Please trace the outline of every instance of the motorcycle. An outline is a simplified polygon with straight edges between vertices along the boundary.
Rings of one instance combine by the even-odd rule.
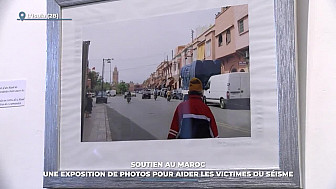
[[[127,98],[127,102],[130,103],[131,99],[131,97],[129,95]]]

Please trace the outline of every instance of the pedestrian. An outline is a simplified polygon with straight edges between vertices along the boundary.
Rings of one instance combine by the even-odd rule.
[[[86,102],[85,113],[85,117],[88,118],[89,118],[91,113],[92,113],[93,101],[93,100],[90,94],[87,94],[86,96],[87,104]]]
[[[167,91],[167,101],[170,101],[171,99],[171,92],[170,87]]]
[[[158,96],[157,91],[156,87],[155,86],[154,93],[154,98],[156,101],[157,98],[157,94]]]
[[[168,136],[168,139],[174,139],[205,138],[218,138],[218,131],[215,119],[209,107],[202,101],[203,91],[202,82],[196,78],[192,78],[189,83],[188,99],[178,105],[175,111]]]

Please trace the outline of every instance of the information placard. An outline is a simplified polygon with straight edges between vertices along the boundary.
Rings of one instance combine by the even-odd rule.
[[[0,81],[0,108],[16,107],[25,105],[25,99],[26,81],[24,80],[14,80],[10,81]]]

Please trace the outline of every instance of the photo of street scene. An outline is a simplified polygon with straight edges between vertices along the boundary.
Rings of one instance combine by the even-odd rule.
[[[179,138],[216,138],[251,137],[249,42],[248,5],[240,5],[180,14],[167,15],[105,24],[90,25],[83,28],[82,63],[82,122],[81,126],[82,142],[124,141],[147,140],[165,140]]]

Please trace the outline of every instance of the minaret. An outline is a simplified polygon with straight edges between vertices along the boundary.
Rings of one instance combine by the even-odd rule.
[[[118,83],[118,74],[119,74],[117,70],[117,69],[116,65],[114,68],[113,75],[113,86],[116,86]]]

